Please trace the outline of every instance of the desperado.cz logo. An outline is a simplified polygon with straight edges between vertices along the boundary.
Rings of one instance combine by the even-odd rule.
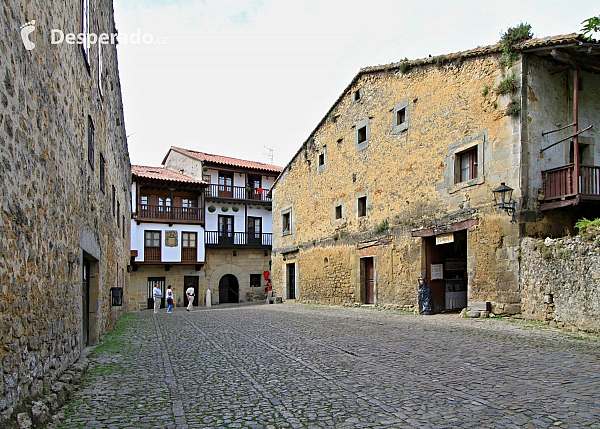
[[[110,33],[103,33],[99,34],[91,33],[65,33],[59,29],[52,29],[50,33],[51,44],[55,45],[65,43],[73,45],[77,44],[90,46],[97,43],[104,44],[153,44],[166,45],[168,38],[164,37],[160,37],[155,39],[153,35],[146,33],[142,34],[140,28],[133,34]],[[36,45],[29,38],[32,33],[36,30],[35,23],[35,19],[20,26],[20,35],[25,48],[32,51]]]

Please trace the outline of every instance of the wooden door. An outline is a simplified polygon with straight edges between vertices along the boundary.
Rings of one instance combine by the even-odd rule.
[[[293,300],[291,299],[296,299],[295,267],[295,263],[290,263],[292,264],[287,264],[287,269],[288,291],[288,299]]]
[[[90,284],[90,270],[91,266],[90,261],[84,259],[83,263],[82,294],[82,320],[83,324],[82,333],[82,344],[87,347],[89,340],[89,306]]]
[[[258,217],[248,217],[248,244],[257,245],[262,245],[262,218]]]
[[[234,238],[234,216],[223,216],[219,215],[219,244],[234,244],[233,236]]]
[[[166,293],[165,284],[165,277],[149,277],[147,281],[148,298],[147,303],[147,309],[153,309],[154,307],[153,291],[154,285],[158,283],[162,293],[162,296],[160,308],[165,308],[165,291]]]
[[[365,293],[365,304],[375,304],[374,283],[374,266],[373,257],[364,258],[364,277],[365,285],[364,283]]]

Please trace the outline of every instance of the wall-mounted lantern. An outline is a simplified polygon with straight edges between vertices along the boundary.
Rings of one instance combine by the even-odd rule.
[[[505,211],[511,218],[511,222],[515,222],[516,201],[512,199],[512,195],[513,189],[506,185],[503,181],[500,186],[492,191],[494,196],[495,204],[497,207]]]

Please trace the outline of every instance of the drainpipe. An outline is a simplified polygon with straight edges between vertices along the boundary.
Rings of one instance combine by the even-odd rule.
[[[578,89],[579,83],[578,74],[578,70],[574,68],[573,76],[574,94],[573,103],[574,101],[573,110],[573,118],[574,126],[573,131],[574,135],[573,146],[574,158],[573,189],[577,199],[578,199],[579,189],[579,167],[580,159],[579,161],[578,138]]]

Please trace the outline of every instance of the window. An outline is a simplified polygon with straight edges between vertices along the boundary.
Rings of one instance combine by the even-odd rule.
[[[366,141],[367,139],[367,132],[366,126],[359,128],[357,132],[358,132],[358,143],[362,143]]]
[[[393,133],[397,134],[408,129],[409,113],[409,104],[408,100],[404,100],[394,106],[393,113]]]
[[[186,198],[182,198],[182,202],[183,212],[187,212],[188,211],[187,208],[194,208],[196,205],[196,201],[193,199]]]
[[[93,170],[94,168],[94,137],[95,139],[94,132],[94,127],[93,122],[90,116],[88,116],[88,160]]]
[[[261,287],[261,274],[250,274],[250,287]]]
[[[209,174],[203,174],[202,176],[202,180],[210,184],[211,182],[211,175]]]
[[[460,171],[460,182],[463,182],[471,180],[477,177],[477,147],[476,147],[465,152],[458,154],[459,159]]]
[[[182,261],[192,261],[197,262],[197,232],[182,232],[182,258],[181,256]]]
[[[117,202],[117,226],[120,227],[120,202]]]
[[[358,217],[362,217],[366,216],[367,202],[367,197],[365,196],[363,197],[359,197],[357,201],[358,205],[357,209]]]
[[[82,48],[87,67],[89,68],[90,64],[90,9],[89,0],[82,0],[82,29],[83,39]]]
[[[220,197],[233,198],[233,173],[229,173],[219,172],[218,185],[219,183],[218,192],[218,196]]]
[[[98,77],[99,93],[102,98],[103,96],[103,65],[102,48],[102,44],[99,40],[97,43],[98,47]]]
[[[125,238],[125,216],[122,216],[122,238]]]
[[[335,207],[335,219],[337,220],[342,218],[342,207],[343,206],[339,205]]]
[[[370,137],[370,127],[369,118],[365,118],[357,123],[355,127],[355,133],[354,142],[356,146],[356,150],[359,151],[365,149],[368,145]]]
[[[325,169],[326,168],[327,160],[327,148],[328,147],[324,146],[323,147],[319,149],[317,161],[317,171],[319,172]]]
[[[363,96],[363,89],[361,88],[359,89],[358,89],[352,93],[352,101],[354,101],[355,102],[360,100]]]
[[[145,240],[144,253],[144,261],[161,261],[161,231],[144,231]]]
[[[105,160],[102,154],[100,154],[100,166],[99,170],[100,182],[100,188],[103,193],[105,193]]]
[[[170,212],[171,202],[171,198],[169,197],[158,197],[158,201],[159,209],[158,207],[159,212],[161,212],[166,209],[167,212]]]
[[[116,214],[116,189],[114,185],[112,187],[112,211],[114,217]]]
[[[286,235],[291,234],[291,214],[292,213],[288,212],[282,214],[282,231],[283,235]]]

